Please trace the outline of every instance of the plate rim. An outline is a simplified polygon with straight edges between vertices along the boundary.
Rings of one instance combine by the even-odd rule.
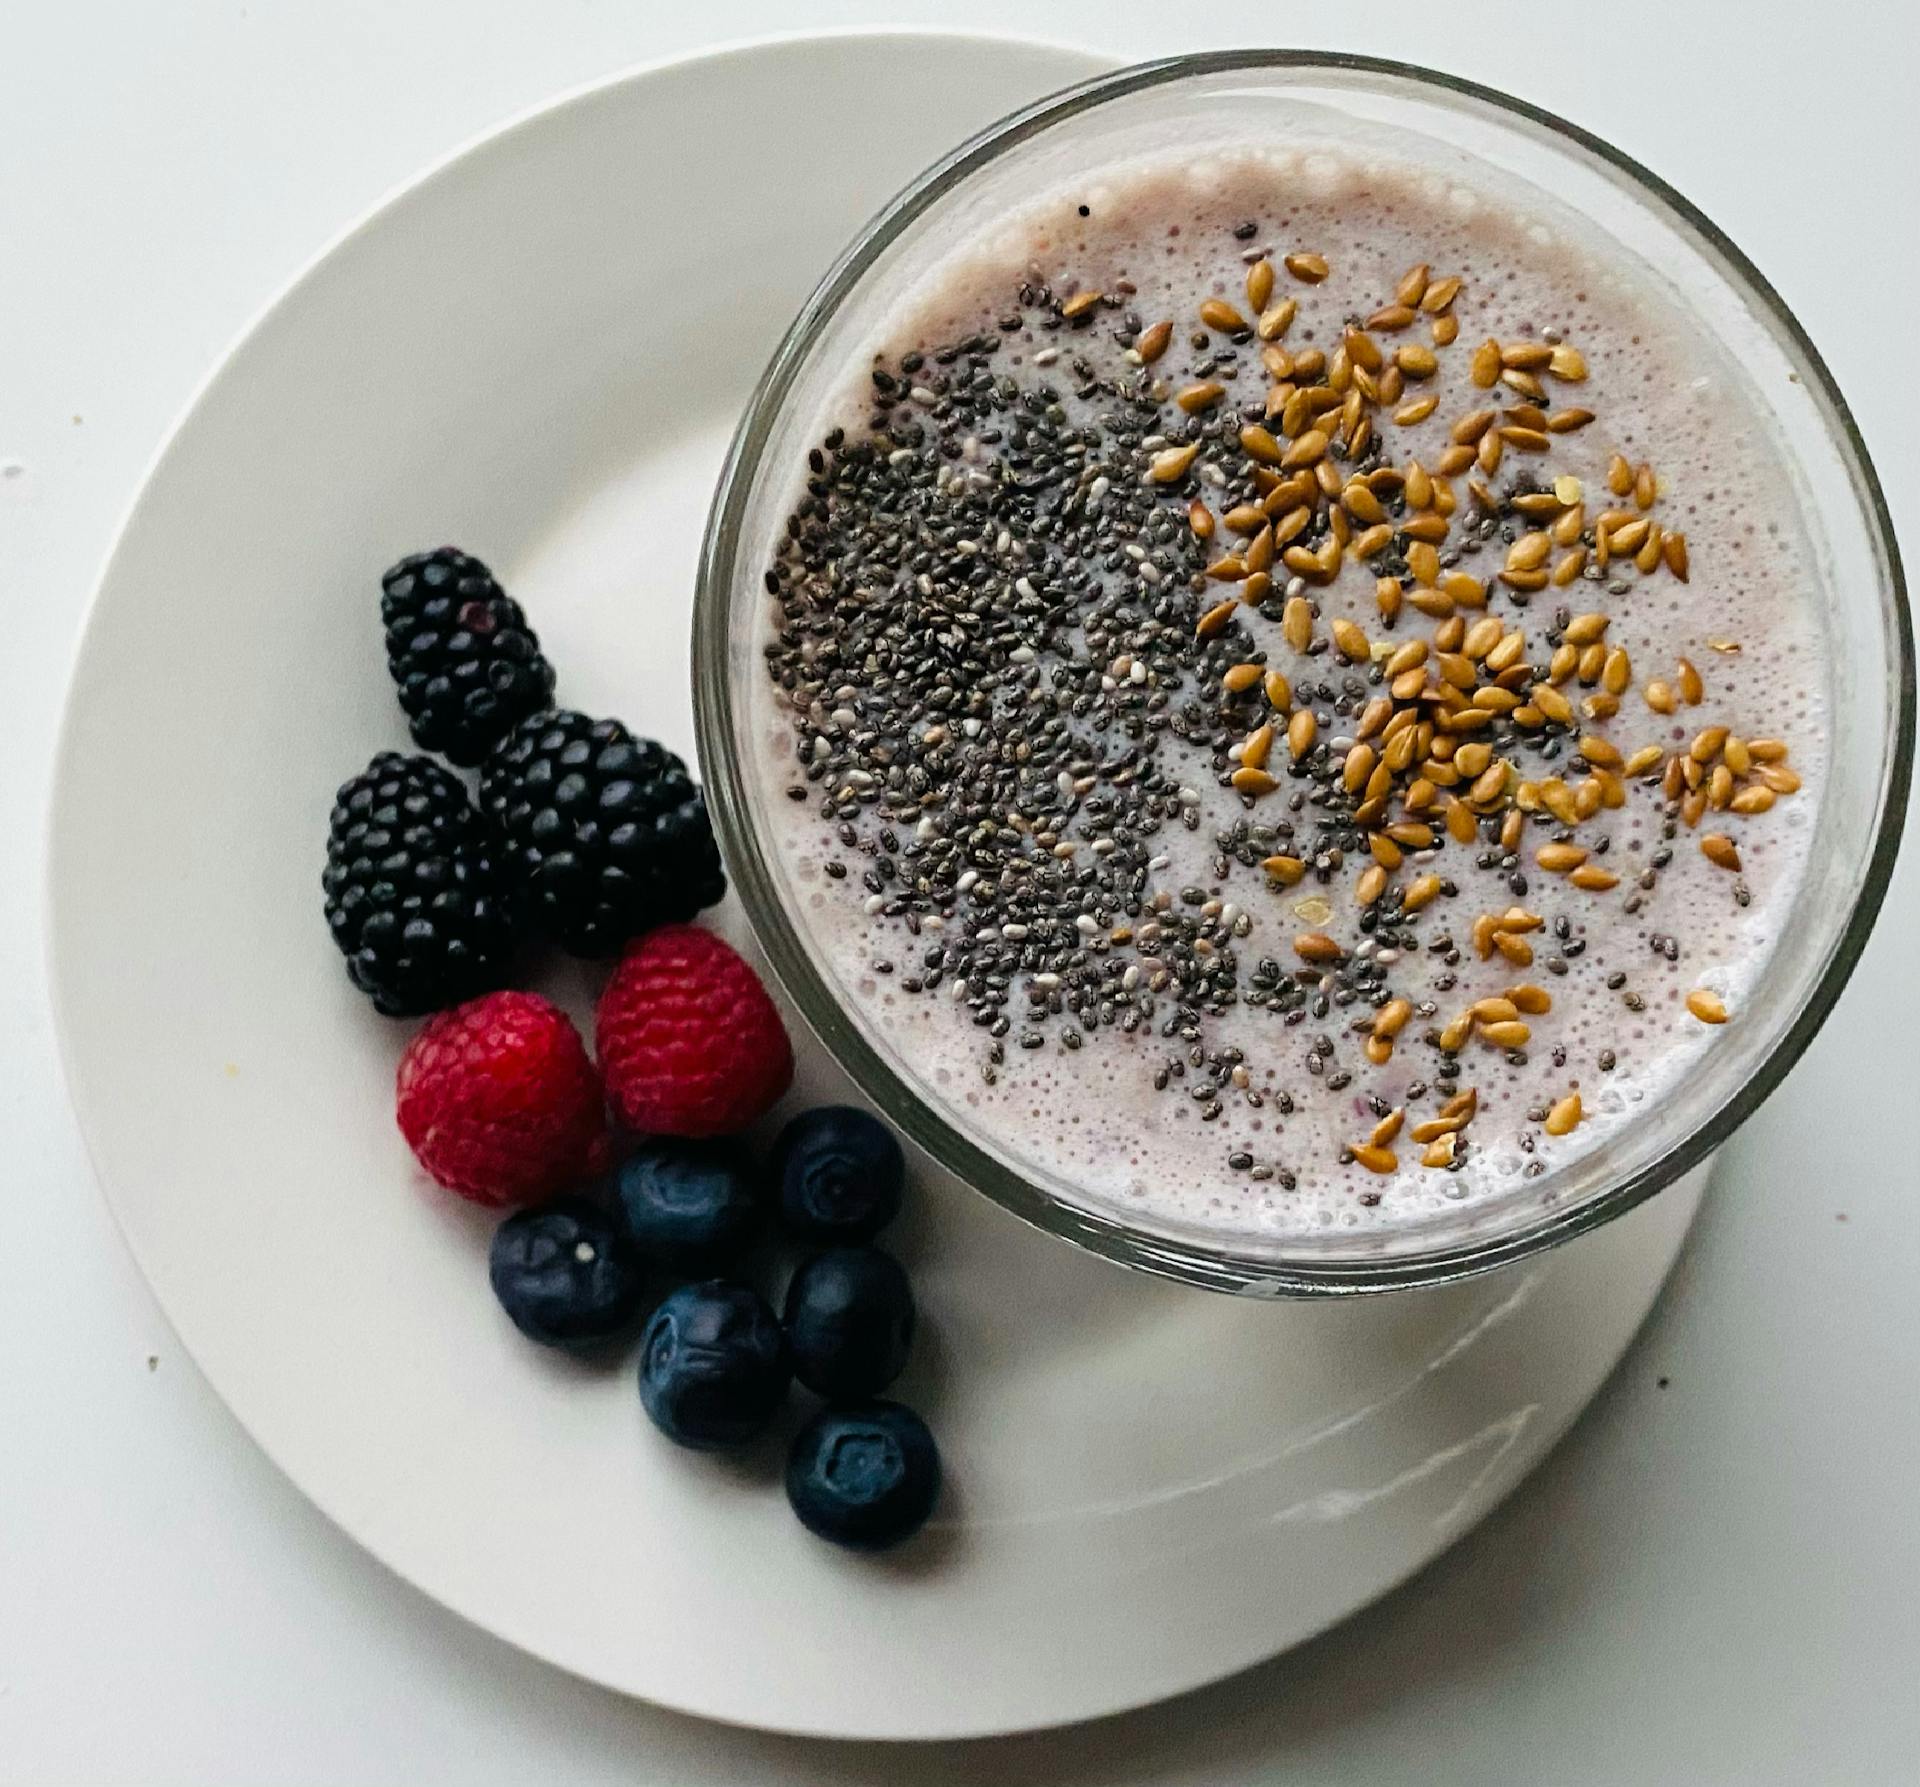
[[[58,718],[45,786],[48,797],[39,830],[40,957],[59,1074],[96,1194],[167,1330],[237,1432],[329,1527],[395,1580],[464,1626],[538,1663],[624,1700],[738,1729],[801,1739],[901,1743],[1007,1736],[1082,1722],[1194,1690],[1232,1670],[1178,1683],[1149,1701],[1130,1700],[1093,1713],[1075,1712],[1045,1723],[989,1728],[964,1725],[912,1735],[862,1733],[759,1719],[648,1693],[554,1655],[446,1600],[384,1549],[369,1542],[327,1497],[315,1491],[237,1409],[176,1318],[103,1172],[75,1056],[76,1044],[62,964],[62,927],[56,895],[67,850],[57,793],[69,781],[77,746],[76,697],[98,651],[105,595],[127,541],[180,440],[237,358],[288,307],[322,266],[387,216],[482,151],[610,92],[698,65],[717,65],[804,46],[890,40],[906,48],[931,42],[1051,53],[1079,64],[1063,84],[1124,64],[1123,56],[1039,34],[973,30],[907,23],[782,30],[739,35],[699,48],[638,59],[555,91],[473,130],[386,189],[330,232],[270,289],[207,364],[161,431],[118,511],[87,592],[62,683]]]

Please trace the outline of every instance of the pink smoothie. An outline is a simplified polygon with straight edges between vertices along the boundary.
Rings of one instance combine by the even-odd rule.
[[[1814,553],[1767,419],[1736,366],[1677,299],[1552,204],[1335,151],[1125,169],[1055,194],[928,267],[919,299],[812,432],[823,444],[773,572],[758,726],[794,911],[833,981],[927,1097],[1009,1159],[1096,1207],[1229,1237],[1377,1229],[1541,1181],[1677,1091],[1750,997],[1802,878],[1821,789],[1828,677]],[[1461,433],[1473,463],[1443,478],[1450,514],[1427,491]],[[1376,782],[1400,731],[1420,749]],[[1264,587],[1229,573],[1271,551]],[[1440,723],[1482,705],[1485,726]]]

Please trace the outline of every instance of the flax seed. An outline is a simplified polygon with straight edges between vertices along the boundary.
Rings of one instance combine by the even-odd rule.
[[[1199,443],[1190,443],[1184,446],[1167,449],[1155,455],[1150,466],[1150,477],[1157,483],[1171,483],[1184,476],[1192,465],[1199,452]]]
[[[1566,697],[1550,684],[1535,684],[1529,689],[1528,698],[1546,720],[1558,725],[1570,725],[1573,720],[1573,709]]]
[[[1271,343],[1279,340],[1286,332],[1297,314],[1297,301],[1291,297],[1285,297],[1261,310],[1255,332],[1261,341]]]
[[[1560,843],[1550,843],[1540,847],[1536,852],[1536,861],[1541,868],[1552,873],[1566,873],[1578,867],[1588,859],[1589,851],[1575,845]]]
[[[1218,381],[1208,380],[1183,388],[1175,397],[1175,404],[1188,414],[1198,414],[1217,404],[1225,394],[1225,386]]]
[[[1309,429],[1302,432],[1282,451],[1282,468],[1291,470],[1311,465],[1325,458],[1331,439],[1325,431],[1318,429]]]
[[[1694,737],[1689,747],[1689,755],[1694,762],[1704,766],[1710,764],[1717,758],[1729,736],[1729,730],[1724,726],[1715,725],[1705,728]]]
[[[1556,1102],[1549,1111],[1544,1124],[1547,1133],[1554,1136],[1564,1136],[1572,1132],[1582,1120],[1583,1112],[1579,1092],[1571,1092]]]
[[[1415,913],[1421,910],[1435,898],[1441,889],[1442,881],[1438,875],[1427,873],[1417,877],[1405,888],[1401,903],[1403,912]]]
[[[1643,517],[1620,524],[1607,535],[1608,547],[1611,555],[1623,557],[1629,556],[1638,551],[1647,539],[1650,531],[1650,523]]]
[[[1236,598],[1215,605],[1201,616],[1195,627],[1196,635],[1202,639],[1216,637],[1230,623],[1239,604]]]
[[[1685,1003],[1689,1012],[1701,1022],[1711,1025],[1724,1024],[1728,1019],[1728,1011],[1719,996],[1704,988],[1696,988],[1687,994]]]

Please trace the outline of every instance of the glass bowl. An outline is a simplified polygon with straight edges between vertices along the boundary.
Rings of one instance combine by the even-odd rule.
[[[1915,658],[1901,567],[1882,493],[1850,413],[1810,340],[1757,268],[1688,200],[1607,143],[1535,107],[1474,83],[1386,60],[1298,51],[1246,51],[1173,58],[1108,74],[1015,113],[932,166],[879,214],[823,278],[773,358],[738,429],[715,497],[700,567],[692,647],[698,744],[725,857],[774,973],[825,1045],[884,1114],[945,1168],[1033,1224],[1128,1265],[1223,1291],[1273,1295],[1345,1294],[1447,1282],[1527,1256],[1621,1214],[1698,1164],[1766,1098],[1818,1030],[1860,954],[1891,876],[1912,770]],[[935,251],[965,238],[1045,188],[1167,144],[1241,140],[1249,127],[1296,128],[1304,117],[1394,134],[1400,151],[1469,158],[1550,191],[1659,276],[1733,352],[1775,418],[1822,565],[1832,663],[1830,763],[1801,900],[1784,918],[1766,979],[1685,1082],[1590,1152],[1520,1190],[1378,1231],[1225,1238],[1184,1224],[1126,1217],[1017,1158],[917,1080],[871,1019],[854,1011],[805,936],[768,822],[775,778],[754,772],[771,706],[762,692],[763,577],[819,413]]]

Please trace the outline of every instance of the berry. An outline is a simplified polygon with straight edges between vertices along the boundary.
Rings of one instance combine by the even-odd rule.
[[[605,1148],[604,1100],[599,1078],[570,1019],[549,1001],[530,993],[497,991],[430,1019],[408,1047],[397,1071],[398,1125],[425,1170],[442,1187],[489,1206],[538,1202],[577,1185],[593,1173]]]
[[[628,1128],[643,1134],[700,1137],[734,1133],[764,1114],[790,1086],[793,1068],[792,1049],[777,1011],[751,967],[718,936],[697,927],[674,924],[657,930],[630,946],[603,989],[596,1012],[596,1046],[615,1116]]]
[[[818,1536],[856,1550],[881,1550],[912,1536],[926,1520],[939,1494],[941,1471],[938,1449],[922,1418],[900,1404],[878,1399],[855,1407],[824,1409],[794,1440],[786,1471],[787,1495],[799,1520]]]
[[[698,1449],[719,1449],[748,1442],[764,1430],[786,1397],[791,1373],[779,1324],[763,1299],[746,1286],[716,1279],[683,1287],[669,1295],[653,1313],[643,1336],[639,1374],[641,1400],[654,1425],[677,1443]]]
[[[613,1182],[627,1232],[643,1252],[673,1267],[710,1270],[733,1262],[761,1224],[761,1206],[748,1158],[736,1143],[722,1139],[696,1140],[663,1139],[647,1143],[622,1163]]]
[[[482,800],[507,842],[509,872],[524,897],[530,923],[574,955],[611,956],[628,939],[661,924],[685,921],[725,896],[725,881],[703,799],[679,758],[652,740],[637,739],[619,722],[561,710],[522,721],[495,751],[483,771]]]
[[[782,1225],[799,1238],[847,1244],[870,1240],[898,1214],[904,1185],[904,1158],[898,1141],[885,1125],[865,1111],[845,1106],[824,1106],[805,1111],[788,1123],[777,1138],[772,1157]]]
[[[874,1397],[894,1381],[906,1364],[915,1327],[915,1306],[906,1272],[892,1256],[874,1247],[831,1249],[803,1263],[789,1282],[783,1319],[796,1378],[808,1388],[833,1399]]]
[[[340,786],[331,816],[323,884],[326,918],[335,943],[346,956],[349,976],[385,1016],[411,1016],[447,1006],[496,984],[503,977],[513,941],[511,915],[495,837],[458,778],[430,759],[382,752],[360,776]]]
[[[405,557],[384,574],[381,606],[389,668],[416,743],[463,766],[475,766],[517,721],[550,706],[555,677],[519,604],[504,594],[484,563],[450,546]]]
[[[633,1324],[639,1308],[643,1277],[640,1261],[616,1224],[597,1207],[581,1199],[565,1198],[536,1209],[516,1212],[498,1226],[490,1248],[489,1271],[492,1288],[505,1311],[522,1334],[539,1344],[582,1351],[619,1336]]]

